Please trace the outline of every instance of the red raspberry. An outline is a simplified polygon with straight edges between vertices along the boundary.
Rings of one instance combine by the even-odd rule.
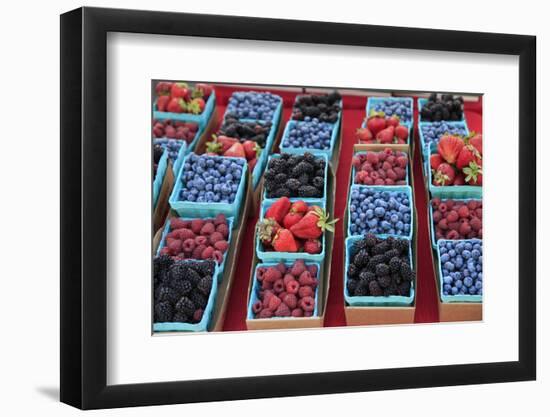
[[[379,179],[379,175],[377,171],[374,171],[370,173],[370,177],[373,181],[377,181],[375,180]]]
[[[482,208],[477,208],[475,211],[476,216],[480,219],[482,219],[483,213],[483,212]]]
[[[184,228],[183,229],[179,229],[175,232],[174,232],[177,237],[181,240],[184,241],[188,239],[193,239],[195,238],[195,234],[192,230]]]
[[[373,169],[373,164],[369,163],[370,162],[366,162],[361,165],[361,171],[364,172],[368,173],[372,171]]]
[[[386,172],[384,169],[380,169],[377,171],[378,173],[379,178],[384,179],[387,177]]]
[[[263,308],[263,306],[262,301],[258,300],[252,305],[252,311],[256,314],[258,314]]]
[[[481,228],[478,232],[478,238],[481,239],[482,239],[482,230]]]
[[[386,160],[387,161],[383,162],[382,166],[382,170],[385,171],[386,171],[393,168],[392,164]]]
[[[283,280],[284,279],[279,279],[275,281],[273,285],[273,290],[274,290],[276,294],[278,294],[285,290],[285,286]]]
[[[286,291],[282,291],[282,292],[276,295],[282,300],[284,300],[284,298],[287,294],[287,292]]]
[[[210,246],[204,249],[201,255],[201,259],[212,259],[213,257],[214,252],[214,248]]]
[[[295,294],[298,293],[300,286],[300,285],[297,280],[292,280],[287,283],[285,287],[287,293],[291,294]]]
[[[394,154],[388,155],[385,162],[388,162],[392,168],[395,164],[396,158]]]
[[[305,312],[310,312],[314,311],[315,305],[315,301],[313,297],[309,296],[301,299],[300,300],[298,304],[304,311]]]
[[[207,245],[208,243],[208,237],[204,236],[196,236],[195,239],[195,243],[198,245]]]
[[[434,211],[432,214],[433,220],[436,225],[440,220],[441,220],[442,216],[441,212],[439,211]]]
[[[317,286],[317,280],[313,277],[309,271],[305,271],[300,275],[299,280],[300,285],[309,285],[313,287]]]
[[[216,227],[216,231],[221,233],[226,240],[229,234],[229,229],[227,224],[220,224]]]
[[[460,223],[458,222],[448,222],[448,226],[450,230],[453,230],[458,231],[460,226]]]
[[[206,249],[206,245],[202,244],[196,246],[191,255],[193,259],[203,259],[201,258],[202,252]]]
[[[378,156],[379,160],[380,161],[384,162],[387,157],[389,155],[384,152],[378,152]]]
[[[193,219],[191,223],[191,229],[195,234],[199,234],[204,224],[204,220],[202,219]]]
[[[361,163],[360,157],[354,156],[352,158],[352,164],[357,170],[360,167]]]
[[[395,183],[395,181],[390,178],[386,178],[385,181],[385,185],[394,185]]]
[[[272,282],[272,283],[281,278],[282,276],[281,272],[275,267],[270,266],[266,270],[264,276],[264,281]]]
[[[298,291],[298,294],[300,298],[309,297],[307,296],[312,297],[314,293],[314,291],[311,286],[301,286]]]
[[[182,244],[181,240],[174,240],[176,239],[172,240],[167,244],[167,246],[172,254],[175,255],[179,254],[180,253],[182,248]]]
[[[224,240],[224,238],[222,234],[219,232],[215,231],[210,235],[209,239],[211,244],[215,244],[216,242]]]
[[[317,265],[313,264],[311,265],[309,265],[306,267],[309,272],[310,272],[311,276],[315,278],[317,275],[318,269]]]
[[[397,180],[397,175],[393,169],[390,169],[386,171],[387,180],[388,179],[394,180]]]
[[[443,230],[447,230],[448,229],[447,220],[443,218],[438,222],[437,227]]]
[[[256,277],[260,282],[263,281],[264,277],[264,276],[266,269],[265,267],[258,267],[256,271]]]
[[[445,202],[445,203],[447,206],[447,210],[452,210],[454,206],[455,203],[453,199],[447,199]]]
[[[304,313],[302,309],[300,308],[296,308],[292,310],[291,315],[293,317],[303,317]]]
[[[472,229],[469,223],[462,223],[460,226],[459,231],[460,235],[465,236],[466,236],[472,232]]]
[[[313,315],[313,311],[305,311],[304,313],[304,317],[312,317]]]
[[[272,290],[273,286],[273,283],[271,282],[266,281],[264,277],[264,281],[263,279],[261,288],[264,290]]]
[[[216,229],[213,223],[211,222],[205,222],[200,231],[200,234],[203,235],[209,235],[216,231]]]
[[[221,224],[227,224],[227,220],[225,215],[223,213],[219,213],[215,218],[213,222],[215,226],[217,226]]]
[[[287,268],[284,262],[280,261],[276,266],[276,268],[280,271],[281,275],[285,274],[287,270]]]
[[[452,211],[448,211],[446,217],[448,223],[455,222],[458,220],[459,216],[459,214],[454,210],[450,210]]]
[[[187,222],[180,218],[174,217],[170,219],[170,230],[175,230],[187,227]]]
[[[398,166],[395,166],[393,169],[399,179],[404,179],[406,176],[406,171],[405,169]]]
[[[283,298],[282,296],[282,301],[291,309],[292,309],[296,308],[298,300],[295,294],[286,294]]]
[[[431,204],[434,209],[437,209],[441,203],[441,201],[439,197],[438,197],[431,199]]]
[[[374,185],[374,180],[370,177],[366,177],[364,181],[364,184],[367,185]]]
[[[283,278],[283,283],[284,281],[285,286],[290,282],[295,280],[295,278],[292,274],[288,273],[286,274],[285,274]]]
[[[215,248],[223,253],[225,253],[227,250],[229,246],[228,242],[224,240],[222,240],[215,242],[214,245]]]
[[[442,239],[444,238],[444,234],[438,229],[436,232],[436,240]]]
[[[275,311],[279,306],[282,302],[283,301],[279,298],[275,296],[271,296],[273,297],[270,297],[268,303],[268,307],[271,311]]]
[[[469,231],[471,232],[466,235],[466,236],[469,240],[470,239],[478,237],[478,236],[477,232],[473,231]]]
[[[449,230],[446,234],[446,239],[454,240],[459,238],[460,236],[457,230]]]
[[[224,256],[222,252],[218,250],[214,250],[212,257],[218,264],[221,264],[223,262],[223,258]]]
[[[271,318],[273,316],[273,312],[271,310],[267,309],[262,309],[258,315],[258,318],[263,319]]]
[[[478,205],[477,201],[473,200],[471,200],[467,202],[467,207],[471,210],[475,210],[478,206]]]
[[[463,218],[467,218],[469,216],[470,212],[467,206],[468,205],[463,205],[459,207],[458,212],[459,217]]]
[[[195,240],[193,239],[187,239],[183,242],[182,247],[183,251],[189,253],[193,251],[196,246]]]
[[[482,222],[479,218],[475,217],[470,220],[470,225],[472,229],[472,230],[477,231],[481,230],[482,226]]]
[[[166,246],[162,248],[160,252],[160,255],[170,255],[170,251],[168,247],[167,248]]]
[[[442,213],[446,213],[447,209],[447,205],[443,203],[442,203],[438,206],[438,210]]]
[[[378,153],[374,152],[367,152],[365,156],[367,161],[371,164],[374,165],[378,164],[379,160],[378,155]]]
[[[262,303],[264,308],[268,308],[270,298],[274,296],[274,293],[270,290],[264,290],[263,293]]]
[[[396,160],[397,165],[402,168],[406,168],[408,163],[408,159],[407,156],[403,155],[404,156],[399,156]]]
[[[277,307],[277,308],[274,313],[275,316],[282,317],[286,317],[290,316],[291,312],[289,308],[286,304],[282,303]]]
[[[193,320],[196,322],[200,322],[202,319],[204,311],[203,309],[198,309],[194,312],[193,316]]]
[[[385,180],[381,178],[379,178],[374,181],[374,185],[385,185]]]

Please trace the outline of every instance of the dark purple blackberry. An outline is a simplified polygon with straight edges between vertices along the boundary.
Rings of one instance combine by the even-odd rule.
[[[383,288],[387,288],[391,283],[391,277],[388,275],[382,275],[384,276],[379,276],[377,279],[379,285]]]
[[[304,174],[301,175],[297,177],[297,179],[300,183],[302,185],[308,185],[310,180],[309,179],[309,175],[304,173]]]
[[[324,178],[322,177],[316,176],[318,177],[314,177],[312,181],[313,186],[319,189],[324,189],[324,183],[325,185]]]
[[[187,272],[189,268],[186,264],[185,262],[179,261],[180,262],[176,262],[170,267],[169,272],[169,277],[171,281],[179,280],[183,280],[186,279]]]
[[[400,274],[404,280],[409,281],[411,281],[414,277],[414,273],[411,268],[408,262],[402,262],[401,265],[400,270]]]
[[[394,241],[393,248],[397,249],[398,250],[400,254],[408,254],[409,247],[409,243],[408,240],[402,239],[395,239]]]
[[[286,188],[287,188],[292,191],[297,191],[302,184],[301,183],[298,179],[292,178],[291,178],[287,180],[285,184]]]
[[[397,256],[390,258],[388,265],[392,273],[393,272],[399,272],[401,267],[401,259]]]
[[[348,277],[353,278],[357,276],[359,272],[359,269],[355,264],[351,263],[348,265],[348,269],[347,274],[348,272]]]
[[[191,321],[189,315],[179,311],[175,313],[172,319],[173,322],[180,323],[188,323]]]
[[[313,186],[305,185],[303,185],[299,187],[298,192],[298,196],[301,197],[305,198],[320,197],[322,196],[322,192],[319,191],[319,189]]]
[[[369,292],[371,296],[381,296],[383,295],[383,291],[378,282],[376,281],[372,281],[370,282],[369,283]]]
[[[372,253],[375,255],[381,255],[385,254],[386,251],[388,251],[389,247],[388,243],[384,240],[382,240],[376,244],[372,249]]]
[[[367,266],[367,268],[373,272],[375,272],[376,268],[376,266],[385,262],[385,258],[384,255],[373,255],[369,260]]]
[[[398,291],[399,295],[404,296],[409,296],[411,287],[410,282],[406,281],[402,282],[398,285]]]
[[[378,242],[378,240],[374,234],[373,234],[370,233],[365,235],[364,239],[366,247],[371,248],[373,248]]]
[[[191,293],[189,297],[193,302],[196,307],[204,309],[206,307],[208,300],[209,299],[199,292],[196,291]]]
[[[160,145],[154,145],[153,150],[153,160],[155,164],[158,164],[159,163],[161,158],[164,151],[164,148]]]
[[[390,284],[388,287],[384,288],[383,292],[384,296],[386,296],[399,295],[398,290],[397,284],[394,282],[390,282]]]
[[[189,293],[190,293],[193,288],[193,284],[188,280],[174,280],[171,282],[171,286],[179,296],[180,297]]]
[[[286,174],[284,173],[279,173],[275,175],[274,181],[280,186],[284,186],[288,178]]]
[[[376,275],[372,272],[367,269],[363,269],[360,273],[359,275],[359,279],[362,281],[366,281],[367,283],[371,281],[376,279]]]
[[[398,250],[394,249],[389,249],[391,250],[386,251],[384,255],[387,262],[389,262],[392,258],[397,257],[399,257],[400,254]]]
[[[174,261],[171,256],[167,255],[161,255],[154,258],[153,263],[154,274],[157,275],[161,272],[159,271],[165,271],[169,269],[174,262]]]
[[[197,288],[203,295],[208,296],[212,287],[213,280],[211,276],[206,276],[202,278],[201,278],[197,286]]]
[[[216,265],[214,261],[208,260],[209,261],[195,262],[193,263],[192,268],[199,273],[201,277],[206,276],[214,276],[215,266]],[[197,285],[200,278],[195,281],[197,282],[191,282],[195,285]]]
[[[171,303],[167,301],[163,301],[155,304],[154,311],[154,323],[170,322],[173,314],[173,309]]]
[[[346,286],[347,286],[348,293],[352,296],[355,294],[355,291],[358,284],[358,281],[354,279],[348,278]]]
[[[389,266],[383,263],[379,263],[381,264],[376,265],[375,270],[376,276],[380,277],[389,275],[390,271],[390,270]]]
[[[272,193],[271,197],[277,198],[284,197],[291,197],[291,193],[289,189],[285,187],[279,187],[273,192]]]
[[[160,287],[159,287],[155,294],[157,303],[158,302],[168,302],[172,304],[178,301],[178,293],[172,288],[166,286],[162,286]]]
[[[359,281],[355,289],[353,296],[364,296],[368,295],[369,290],[367,289],[369,288],[367,283],[363,281]]]
[[[196,308],[194,304],[191,300],[191,299],[186,296],[182,296],[176,304],[175,307],[177,312],[180,312],[185,314],[188,316],[192,316]]]
[[[354,257],[353,258],[353,262],[357,267],[362,268],[366,266],[369,261],[369,256],[367,251],[363,249],[356,253]]]
[[[299,163],[291,170],[291,175],[296,178],[305,173],[309,175],[310,174],[314,171],[312,164],[303,161]]]

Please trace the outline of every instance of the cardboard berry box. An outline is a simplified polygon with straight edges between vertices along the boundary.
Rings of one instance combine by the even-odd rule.
[[[213,117],[216,104],[215,90],[213,90],[206,102],[202,114],[183,113],[163,112],[157,110],[157,99],[154,100],[153,105],[153,118],[159,120],[169,119],[186,122],[194,122],[203,128],[207,126]]]
[[[167,168],[161,182],[155,204],[153,204],[153,214],[152,219],[153,233],[156,233],[162,226],[169,210],[169,197],[174,185],[174,175],[171,162],[167,157]],[[153,201],[155,200],[154,195],[155,187],[153,183]],[[160,167],[157,167],[157,174],[158,172]]]

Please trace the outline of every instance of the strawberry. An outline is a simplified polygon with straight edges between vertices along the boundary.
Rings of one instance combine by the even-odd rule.
[[[465,180],[467,184],[481,186],[482,184],[482,167],[474,161],[471,161],[468,166],[463,168],[462,170],[465,175]]]
[[[379,143],[392,143],[394,138],[395,128],[392,126],[388,126],[388,127],[380,131],[376,134],[376,138]]]
[[[188,98],[189,94],[188,86],[187,84],[182,82],[177,82],[179,83],[173,83],[171,87],[170,94],[172,98],[181,98],[185,99]]]
[[[476,148],[471,145],[472,144],[468,144],[463,146],[457,158],[456,163],[456,167],[459,169],[469,166],[470,162],[475,162],[479,165],[481,162],[480,155]]]
[[[463,173],[462,172],[458,172],[455,177],[453,181],[453,185],[465,185],[465,177]]]
[[[157,96],[165,95],[169,96],[172,85],[172,83],[170,82],[159,82],[155,87],[155,89]]]
[[[157,110],[163,112],[165,112],[167,107],[168,102],[170,101],[170,97],[167,95],[162,95],[157,98]]]
[[[174,113],[182,113],[184,110],[185,106],[185,102],[180,98],[173,97],[175,98],[171,98],[166,107],[166,111]]]
[[[273,219],[264,219],[259,222],[258,223],[256,228],[258,237],[264,245],[271,246],[273,238],[277,232],[280,228],[280,225]]]
[[[320,207],[316,207],[312,210],[307,212],[300,221],[291,227],[290,230],[296,237],[303,239],[312,239],[319,238],[325,230],[334,232],[334,224],[337,220],[328,221],[329,217],[328,213],[325,213]]]
[[[252,171],[254,168],[257,162],[257,158],[253,158],[248,161],[249,170]]]
[[[305,214],[308,211],[308,207],[306,203],[302,200],[298,200],[298,201],[293,202],[290,209],[292,212]]]
[[[200,96],[205,98],[206,99],[210,96],[213,90],[213,89],[212,85],[202,83],[198,83],[195,85],[195,89],[193,93],[195,96],[195,92],[197,92],[201,94]]]
[[[225,156],[234,157],[240,157],[245,158],[245,152],[243,147],[239,142],[235,142],[230,148],[225,151],[223,155]]]
[[[187,104],[187,111],[193,114],[201,114],[204,109],[205,105],[205,101],[201,98],[196,98],[192,100]]]
[[[442,163],[434,172],[434,176],[433,181],[434,185],[440,186],[444,186],[451,185],[455,178],[455,172],[452,166],[446,163]]]
[[[274,219],[277,223],[281,224],[285,216],[289,211],[291,207],[291,202],[289,198],[285,196],[278,199],[268,208],[264,216],[264,218],[270,219]]]
[[[446,134],[441,137],[437,147],[439,153],[445,161],[450,164],[454,164],[459,156],[460,152],[464,146],[464,142],[459,136]]]
[[[245,155],[247,160],[251,160],[256,158],[260,155],[261,149],[256,142],[249,140],[247,140],[242,143],[244,149]]]
[[[367,128],[360,128],[356,130],[356,132],[355,136],[359,143],[370,143],[372,142],[374,138],[372,132]]]
[[[290,230],[282,228],[277,231],[277,232],[273,238],[272,245],[276,252],[298,252],[298,246],[293,234]]]
[[[444,162],[442,157],[438,153],[436,154],[432,154],[430,157],[430,165],[431,169],[435,170]]]
[[[386,118],[386,126],[394,126],[394,128],[396,128],[398,127],[400,123],[400,119],[398,116],[394,115],[390,116],[392,117]]]
[[[290,229],[293,225],[297,223],[302,219],[303,215],[303,214],[295,212],[291,211],[286,214],[283,219],[283,226],[288,229]]]
[[[207,154],[218,155],[222,153],[222,145],[219,141],[214,138],[213,140],[207,142],[206,145],[206,152]]]
[[[371,115],[367,120],[366,126],[370,132],[374,135],[386,128],[386,121],[384,117],[384,114],[382,113],[371,112]]]
[[[405,126],[403,125],[399,125],[395,127],[395,136],[399,139],[405,140],[408,138],[409,132],[408,128]]]
[[[322,248],[321,242],[317,239],[308,239],[304,244],[304,250],[306,253],[313,254],[317,254],[321,252]]]
[[[478,151],[481,156],[483,154],[482,149],[482,137],[481,133],[471,132],[468,138],[469,143]]]
[[[239,141],[237,139],[228,137],[223,135],[218,135],[220,136],[213,135],[213,137],[217,142],[221,144],[221,152],[224,153],[234,144]]]

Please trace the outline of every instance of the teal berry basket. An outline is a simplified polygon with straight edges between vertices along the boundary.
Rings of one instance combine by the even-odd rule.
[[[426,145],[427,145],[422,128],[429,125],[434,122],[418,122],[418,132],[420,140],[421,149],[425,149]],[[445,121],[448,125],[456,127],[464,127],[466,137],[469,133],[469,130],[466,121],[462,120],[463,121]],[[440,138],[445,132],[438,137],[436,141],[430,143],[438,143]],[[424,153],[422,156],[424,157]]]
[[[322,251],[318,254],[311,254],[303,252],[280,252],[264,250],[263,245],[256,233],[256,254],[259,259],[264,262],[287,261],[293,261],[297,259],[303,259],[310,262],[322,262],[325,257],[325,233],[331,233],[329,232],[324,232],[320,239],[322,246]],[[259,221],[263,220],[266,210],[278,199],[267,199],[262,202]],[[322,200],[313,200],[308,202],[308,206],[317,205],[324,209],[325,209],[325,202]],[[306,201],[299,198],[291,198],[291,202],[302,200]]]
[[[452,243],[463,242],[482,243],[482,240],[478,239],[452,240],[443,240],[439,240],[436,248],[437,258],[437,270],[439,285],[439,294],[440,298],[443,303],[481,303],[483,298],[482,295],[459,294],[455,295],[443,295],[443,279],[441,263],[441,256],[440,251],[441,245],[445,244],[448,242],[454,242]]]
[[[283,134],[280,147],[280,151],[286,153],[297,154],[301,155],[306,152],[309,152],[319,154],[325,154],[329,160],[331,160],[337,140],[338,140],[339,135],[338,135],[340,127],[340,117],[337,122],[332,125],[332,130],[330,142],[330,147],[327,149],[321,149],[300,147],[284,146],[285,140],[288,136],[292,128],[298,125],[309,122],[290,120],[286,125]]]
[[[355,253],[354,243],[364,237],[360,236],[352,236],[347,238],[345,242],[346,248],[344,277],[344,298],[347,304],[351,306],[385,306],[389,307],[396,306],[410,306],[414,301],[415,296],[414,279],[412,282],[409,296],[400,296],[396,295],[386,296],[350,296],[347,286],[348,276],[347,272],[350,262]],[[412,250],[409,242],[409,257],[411,268],[414,272],[414,266],[412,258]]]
[[[432,247],[435,249],[437,246],[437,242],[440,240],[448,240],[446,239],[441,239],[437,240],[436,238],[434,221],[433,220],[433,213],[434,209],[431,204],[431,201],[429,204],[429,219],[431,231],[431,237]],[[452,199],[455,201],[464,202],[466,203],[470,201],[481,201],[481,199]],[[443,202],[446,199],[442,199]]]
[[[279,98],[279,102],[274,112],[271,120],[258,119],[252,118],[239,118],[238,120],[241,122],[268,122],[268,121],[272,122],[272,126],[277,126],[281,118],[283,107],[283,100],[280,96],[276,96]],[[226,107],[226,110],[223,116],[223,120],[225,120],[226,116],[229,112],[228,111],[228,107]],[[239,93],[246,93],[246,91],[236,91],[232,94]]]
[[[160,323],[153,323],[153,332],[202,332],[207,331],[211,320],[217,294],[218,286],[218,274],[220,274],[220,269],[216,265],[214,274],[212,287],[208,299],[201,321],[197,323],[164,322]],[[198,261],[202,263],[207,261]],[[186,261],[178,261],[181,262],[188,262]],[[197,262],[196,260],[191,262]]]
[[[323,197],[312,197],[298,198],[305,201],[309,206],[310,202],[316,202],[314,201],[322,200],[325,206],[327,195],[327,188],[328,176],[329,162],[327,156],[324,154],[319,154],[315,152],[309,152],[318,158],[322,158],[325,162],[324,184]],[[262,201],[263,200],[273,199],[277,197],[268,197],[267,192],[265,185],[264,186],[262,197]],[[280,158],[281,154],[272,154],[269,158],[266,165],[266,170],[269,165],[270,160],[273,159]],[[294,196],[290,198],[295,198]]]
[[[165,148],[157,167],[157,171],[153,183],[153,207],[156,207],[157,202],[164,179],[168,166],[168,153]]]
[[[451,186],[437,186],[433,185],[432,180],[433,175],[432,170],[429,165],[429,158],[431,154],[435,153],[436,144],[430,144],[430,151],[427,155],[427,163],[426,168],[428,179],[429,190],[432,198],[437,197],[444,199],[452,198],[455,199],[474,199],[478,200],[482,199],[483,190],[482,186],[463,185]],[[425,150],[427,153],[428,145]]]
[[[405,179],[406,185],[410,185],[409,174],[409,164],[408,162],[406,169],[406,175]],[[356,169],[353,165],[352,168],[352,185],[363,185],[355,183],[355,179]],[[354,153],[354,157],[356,155],[365,155],[370,152],[376,152],[374,153],[384,152],[382,151],[362,151]],[[402,154],[407,157],[409,162],[409,156],[406,152],[402,151],[395,151]],[[394,187],[397,185],[387,185],[390,187]]]
[[[169,199],[170,207],[181,217],[188,217],[192,218],[201,217],[214,217],[218,214],[222,213],[228,217],[238,218],[246,189],[246,178],[248,170],[246,162],[244,158],[240,158],[216,156],[207,156],[210,158],[218,158],[235,160],[240,159],[244,161],[244,163],[235,199],[232,203],[214,202],[196,202],[180,200],[179,196],[183,183],[183,174],[186,161],[192,154],[188,154],[181,165],[177,177],[174,187]]]
[[[390,236],[403,239],[412,240],[413,232],[414,207],[412,195],[412,188],[409,186],[375,186],[355,185],[351,185],[350,192],[348,197],[347,212],[348,219],[347,234],[348,237],[357,236],[363,236],[365,233],[352,233],[351,228],[352,221],[351,216],[352,213],[350,208],[351,204],[351,198],[353,191],[360,191],[365,189],[378,191],[379,192],[404,192],[408,195],[410,210],[409,231],[407,235],[389,234],[375,234],[375,236],[384,239]]]
[[[421,120],[420,111],[421,113],[422,108],[428,101],[428,99],[424,98],[419,98],[417,99],[418,113],[418,118],[419,122],[425,122]],[[456,120],[459,121],[465,121],[464,114],[464,110],[463,112],[462,117],[460,120]],[[429,123],[431,122],[427,122],[425,123]]]
[[[410,131],[412,129],[414,117],[413,106],[413,98],[409,97],[368,97],[365,110],[366,111],[366,115],[368,118],[372,110],[373,111],[375,106],[380,103],[387,101],[399,102],[403,102],[407,104],[411,112],[411,119],[406,121],[400,122],[401,123],[408,126]],[[398,114],[397,117],[401,117]]]
[[[160,242],[155,256],[159,256],[161,250],[165,247],[166,243],[166,237],[170,230],[170,223],[171,222],[167,221],[164,227]],[[218,282],[221,282],[224,274],[227,257],[228,250],[224,254],[222,263],[218,265],[220,270],[220,274],[218,274]],[[227,222],[229,231],[228,236],[226,240],[231,245],[232,231],[234,220],[231,216],[231,218],[227,218]],[[180,218],[183,220],[193,220],[193,218]]]
[[[269,262],[264,263],[260,263],[256,265],[254,273],[252,289],[251,290],[250,298],[247,309],[247,319],[256,319],[252,309],[254,303],[259,300],[259,296],[260,286],[259,282],[256,277],[257,272],[258,268],[263,267],[275,266],[278,263]],[[319,285],[316,286],[315,293],[315,307],[313,313],[313,317],[318,317],[318,293]],[[306,262],[306,266],[313,265],[317,265],[318,273],[317,280],[320,281],[321,265],[320,263],[312,262]],[[294,317],[272,317],[267,320],[290,319]],[[285,263],[288,267],[291,263]]]
[[[215,108],[216,100],[215,91],[213,90],[206,102],[202,113],[200,114],[183,113],[163,112],[157,110],[157,100],[155,99],[153,106],[153,118],[159,120],[164,120],[168,119],[186,122],[194,122],[198,124],[200,128],[206,128],[211,118]]]

